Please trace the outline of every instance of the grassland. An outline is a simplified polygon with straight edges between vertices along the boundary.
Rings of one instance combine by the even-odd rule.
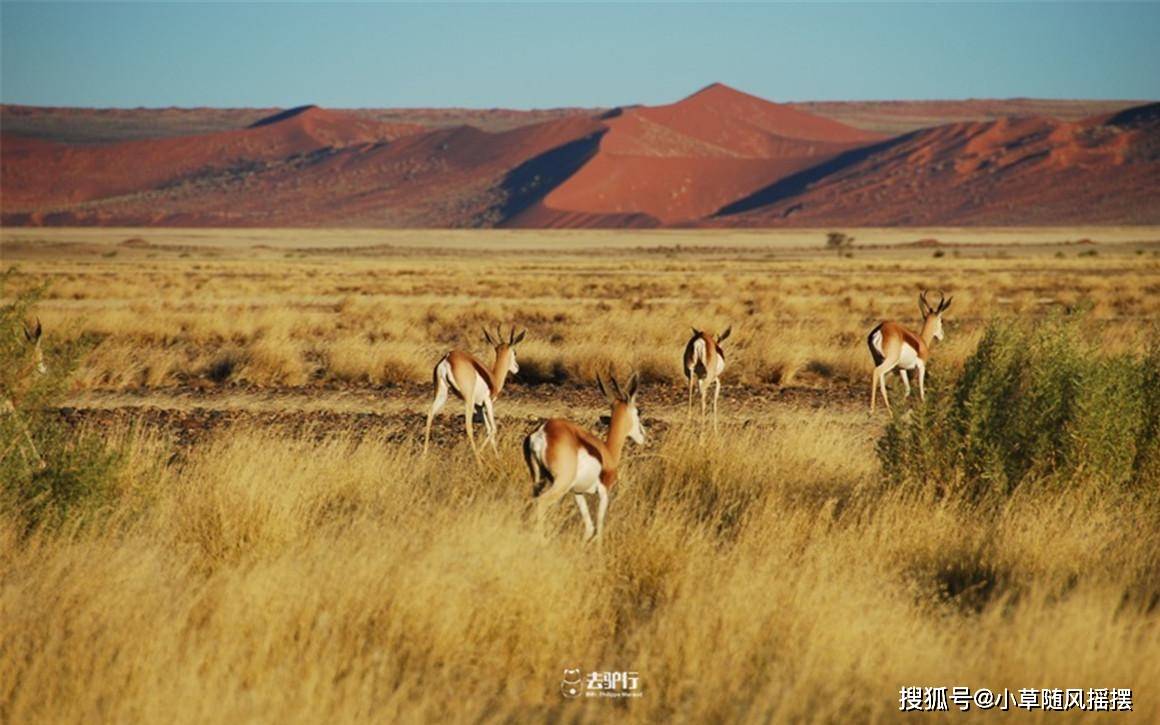
[[[933,385],[956,374],[993,318],[1040,320],[1066,309],[1085,309],[1084,333],[1109,354],[1142,354],[1155,337],[1160,313],[1160,229],[853,231],[864,245],[847,258],[820,249],[825,233],[619,233],[3,230],[4,266],[19,268],[8,293],[49,283],[36,309],[50,338],[49,364],[68,346],[86,347],[54,425],[107,438],[118,462],[97,505],[72,509],[52,525],[33,526],[13,507],[0,514],[0,721],[157,720],[357,721],[444,720],[856,721],[892,719],[903,685],[1005,688],[1132,687],[1137,718],[1160,719],[1160,520],[1154,496],[1087,485],[1024,487],[995,507],[888,485],[875,452],[887,417],[869,418],[866,331],[883,316],[914,322],[918,289],[942,289],[955,298],[930,370]],[[529,485],[517,449],[535,418],[564,414],[598,429],[602,406],[591,377],[609,368],[641,371],[646,446],[630,449],[602,548],[583,547],[574,506],[560,506],[549,546],[538,543],[528,522]],[[478,471],[452,419],[436,431],[439,450],[425,461],[417,453],[432,364],[450,346],[484,353],[480,326],[528,328],[517,376],[497,406],[501,455]],[[723,329],[732,323],[719,438],[686,419],[679,359],[690,326]],[[630,700],[565,700],[559,690],[563,669],[638,671],[644,696]]]

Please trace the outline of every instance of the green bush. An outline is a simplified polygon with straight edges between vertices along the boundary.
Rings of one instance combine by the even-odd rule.
[[[86,516],[102,511],[117,489],[121,455],[95,434],[73,431],[64,425],[56,412],[70,374],[83,351],[83,343],[64,345],[52,343],[52,330],[46,330],[42,340],[47,372],[39,375],[34,363],[32,346],[26,341],[23,328],[35,316],[31,313],[44,288],[16,288],[12,301],[0,306],[0,402],[11,401],[15,409],[0,414],[0,511],[21,517],[28,528],[59,525],[71,516]],[[0,274],[0,298],[8,299],[8,291],[22,281],[13,269]],[[28,447],[31,439],[35,453]]]
[[[1156,484],[1160,477],[1160,347],[1155,346],[1145,355],[1107,355],[1084,335],[1080,314],[1036,322],[993,322],[962,369],[943,381],[932,380],[925,404],[897,413],[878,442],[879,457],[890,482],[938,495],[955,494],[977,501],[1006,497],[1022,485],[1081,485],[1124,489]]]

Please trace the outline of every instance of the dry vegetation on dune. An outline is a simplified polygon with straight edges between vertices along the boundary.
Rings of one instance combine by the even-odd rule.
[[[534,537],[515,400],[498,405],[501,455],[479,472],[461,435],[423,460],[411,428],[402,439],[322,423],[301,432],[227,425],[190,445],[148,424],[63,430],[54,412],[24,411],[50,465],[36,472],[10,456],[0,461],[0,722],[144,721],[607,721],[882,721],[897,714],[900,686],[1133,688],[1137,718],[1160,719],[1160,497],[1159,350],[1154,347],[1160,265],[1150,251],[1101,249],[1099,256],[991,250],[992,258],[858,253],[853,259],[794,257],[766,251],[614,251],[595,257],[567,250],[523,255],[416,253],[382,257],[145,253],[26,258],[14,285],[52,284],[36,308],[52,341],[47,353],[58,377],[75,355],[74,398],[132,387],[154,403],[171,391],[244,400],[273,386],[352,386],[383,399],[404,395],[419,422],[426,398],[412,392],[447,345],[476,345],[479,326],[504,321],[529,327],[515,386],[520,410],[557,414],[577,400],[577,420],[596,427],[595,391],[570,388],[610,362],[647,373],[641,396],[648,443],[628,448],[602,548],[584,546],[572,502],[555,508],[549,546]],[[954,291],[945,343],[935,348],[927,407],[895,419],[867,417],[863,396],[870,370],[863,337],[876,316],[913,317],[921,285]],[[772,398],[777,388],[813,387],[824,404],[725,405],[722,436],[702,435],[680,409],[679,357],[688,327],[731,324],[725,390]],[[638,671],[640,699],[568,701],[560,695],[561,672],[571,668]],[[922,457],[913,444],[934,439],[954,455]],[[1004,412],[970,403],[999,392],[1011,395]]]

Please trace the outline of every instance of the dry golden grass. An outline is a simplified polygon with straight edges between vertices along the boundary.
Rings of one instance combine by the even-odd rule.
[[[1152,687],[1160,678],[1160,625],[1146,603],[1127,598],[1135,586],[1156,588],[1157,516],[1134,501],[1041,494],[988,516],[957,502],[919,502],[878,487],[868,439],[843,419],[787,409],[760,429],[732,430],[719,441],[700,444],[694,432],[676,429],[653,451],[634,455],[611,510],[609,535],[602,551],[582,546],[573,507],[560,507],[551,546],[540,546],[523,514],[529,491],[514,432],[504,437],[499,466],[480,477],[462,445],[440,461],[419,462],[414,448],[357,441],[336,430],[323,441],[231,430],[193,452],[184,465],[156,469],[167,445],[145,441],[107,523],[26,538],[8,516],[0,527],[0,708],[7,721],[151,720],[376,721],[400,719],[605,719],[619,713],[637,720],[858,720],[890,717],[901,685],[1134,687],[1141,712],[1158,715]],[[558,690],[563,668],[638,670],[645,696],[630,703],[564,701]],[[953,599],[945,591],[973,586],[982,593]]]
[[[15,511],[0,512],[0,721],[570,721],[880,721],[894,718],[900,686],[1133,687],[1137,719],[1160,720],[1160,618],[1160,517],[1145,499],[1071,491],[1027,490],[997,510],[906,494],[882,485],[873,445],[882,425],[840,394],[869,376],[863,335],[880,315],[914,318],[916,289],[941,286],[957,296],[933,367],[956,365],[972,350],[984,319],[1092,301],[1091,330],[1119,350],[1139,350],[1160,313],[1160,265],[1150,249],[1101,248],[1099,256],[1078,258],[1070,246],[1065,253],[992,249],[934,258],[930,252],[784,259],[764,251],[499,254],[419,252],[368,258],[354,255],[223,257],[29,253],[20,263],[29,281],[53,282],[39,312],[56,341],[92,335],[96,345],[75,376],[77,395],[147,386],[145,401],[163,400],[161,387],[201,396],[206,385],[245,407],[255,393],[213,381],[287,386],[352,385],[378,396],[380,385],[425,383],[441,350],[458,343],[480,351],[478,326],[508,320],[531,330],[519,358],[529,380],[581,381],[610,363],[643,370],[648,446],[633,448],[613,499],[603,548],[583,547],[574,505],[558,507],[549,546],[539,544],[526,517],[530,488],[519,452],[523,414],[567,412],[594,425],[596,409],[563,387],[545,384],[500,412],[501,457],[480,474],[461,441],[423,461],[413,439],[395,443],[351,429],[321,427],[299,434],[233,426],[187,448],[150,427],[122,432],[127,456],[107,509],[29,534]],[[763,404],[726,418],[724,436],[702,438],[670,401],[680,387],[679,354],[689,324],[717,328],[735,327],[726,386],[773,396],[773,383],[833,391],[832,405]],[[565,701],[559,690],[563,668],[639,671],[644,695],[636,700]],[[405,399],[418,418],[424,398]]]
[[[873,249],[846,260],[820,253],[821,233],[812,247],[788,247],[786,239],[807,245],[806,232],[779,233],[767,247],[756,246],[755,233],[706,236],[726,248],[656,246],[657,234],[617,235],[618,246],[510,251],[512,232],[496,233],[498,252],[441,249],[430,245],[462,237],[448,232],[407,233],[417,247],[303,254],[254,248],[165,246],[165,233],[150,234],[160,242],[149,248],[100,245],[107,231],[74,232],[74,247],[7,241],[11,255],[31,280],[51,282],[50,293],[39,309],[58,341],[89,334],[100,341],[76,378],[81,390],[180,386],[199,379],[267,386],[428,383],[432,363],[452,344],[483,353],[481,325],[516,324],[529,329],[528,342],[519,350],[526,381],[585,381],[612,362],[640,369],[647,380],[677,383],[681,378],[678,350],[690,325],[719,330],[734,324],[730,379],[745,384],[845,384],[866,378],[865,333],[883,317],[915,323],[917,290],[942,287],[956,296],[938,359],[952,365],[972,350],[982,321],[993,317],[1034,316],[1090,300],[1094,332],[1112,345],[1134,349],[1146,334],[1140,323],[1160,312],[1160,242],[1111,245],[1048,245],[1030,231],[1035,246],[968,246],[946,249]],[[316,232],[281,232],[282,244],[303,233],[302,244],[321,244]],[[951,238],[935,230],[895,233],[903,241],[922,233]],[[579,236],[579,243],[612,245],[606,238]],[[990,237],[977,233],[967,238],[985,245]],[[669,241],[688,245],[689,232]],[[1012,232],[992,232],[998,240],[1009,240]]]

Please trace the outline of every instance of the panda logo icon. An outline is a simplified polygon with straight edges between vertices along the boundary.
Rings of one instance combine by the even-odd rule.
[[[578,697],[581,693],[582,689],[582,671],[578,668],[573,669],[564,669],[561,685],[561,691],[564,697],[571,699]]]

